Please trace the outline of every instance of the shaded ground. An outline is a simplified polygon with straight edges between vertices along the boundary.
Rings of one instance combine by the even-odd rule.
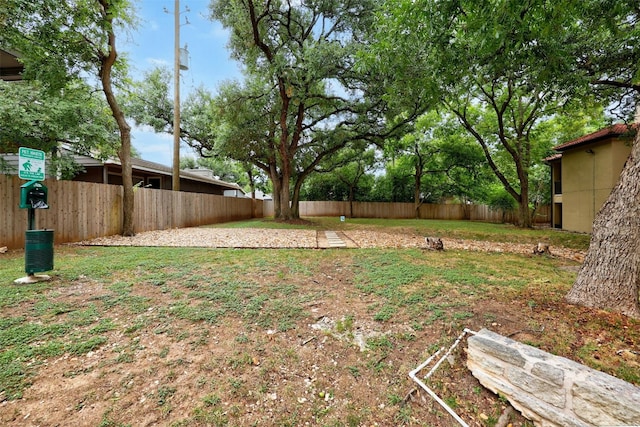
[[[518,340],[596,367],[602,361],[614,375],[640,369],[634,353],[638,348],[638,324],[620,316],[568,306],[561,298],[583,253],[552,248],[553,257],[532,257],[530,246],[444,239],[445,252],[421,250],[425,238],[407,233],[389,233],[352,230],[341,235],[348,246],[363,250],[291,251],[200,251],[177,249],[166,259],[168,249],[150,249],[134,254],[118,252],[118,248],[60,248],[58,257],[69,263],[76,257],[99,257],[111,272],[107,279],[94,271],[65,273],[63,266],[38,299],[8,306],[3,312],[4,319],[22,318],[25,323],[64,323],[77,318],[77,329],[91,331],[97,341],[52,358],[33,357],[31,385],[18,400],[0,395],[0,424],[8,426],[251,426],[448,426],[456,424],[429,396],[415,389],[407,374],[441,346],[449,346],[465,326],[475,331],[485,327]],[[98,239],[90,244],[113,245],[230,247],[323,247],[323,232],[297,230],[187,229],[138,234],[135,238]],[[493,426],[507,404],[480,386],[465,368],[464,342],[431,380],[430,385],[471,426]],[[500,269],[496,265],[512,266],[513,276],[503,277]],[[512,426],[531,425],[517,414],[511,420]],[[482,256],[465,254],[466,249],[487,252]],[[123,258],[139,256],[135,262]]]

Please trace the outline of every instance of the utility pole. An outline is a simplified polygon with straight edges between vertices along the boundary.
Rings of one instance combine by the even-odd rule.
[[[174,0],[174,60],[174,108],[173,131],[173,152],[172,175],[172,191],[180,191],[180,9],[179,0]]]
[[[174,16],[174,107],[173,130],[173,151],[172,174],[172,191],[180,191],[180,69],[184,70],[188,69],[188,65],[181,63],[180,34],[180,7],[179,0],[174,0],[174,8],[173,12]],[[185,6],[185,12],[189,12],[189,8]],[[168,9],[164,8],[165,13],[169,13]],[[189,23],[187,19],[185,24]]]

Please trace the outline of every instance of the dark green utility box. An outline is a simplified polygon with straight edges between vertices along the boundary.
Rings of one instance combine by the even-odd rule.
[[[54,234],[53,230],[26,230],[25,243],[25,269],[26,273],[31,274],[38,272],[53,270],[54,238]]]
[[[36,181],[29,181],[21,186],[20,199],[20,208],[25,209],[30,208],[34,208],[48,209],[47,199],[48,199],[48,188],[40,182]]]

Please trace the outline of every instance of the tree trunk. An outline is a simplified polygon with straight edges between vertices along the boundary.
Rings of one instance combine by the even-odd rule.
[[[518,226],[522,228],[531,228],[532,226],[531,212],[529,208],[527,199],[522,197],[518,204]]]
[[[292,197],[290,204],[291,208],[290,213],[291,211],[291,219],[299,219],[300,217],[299,200],[300,202],[300,191],[302,182],[299,178],[294,186]]]
[[[423,175],[424,171],[424,161],[420,152],[419,148],[416,143],[416,145],[414,148],[415,168],[414,183],[414,209],[415,219],[420,219],[420,207],[422,203],[420,195],[421,191],[421,179]]]
[[[245,172],[247,175],[249,183],[251,197],[252,203],[252,211],[251,218],[257,218],[257,211],[256,188],[256,177],[255,177],[251,166],[247,166],[245,163],[244,168]]]
[[[640,178],[640,131],[636,136],[630,156],[627,161],[616,186],[594,220],[592,236],[586,258],[573,286],[566,296],[567,302],[588,307],[616,311],[634,318],[640,318],[639,290],[640,268]]]
[[[280,217],[280,206],[281,188],[282,184],[281,183],[280,178],[275,169],[276,168],[272,166],[270,175],[273,188],[273,194],[274,218],[276,219]]]
[[[518,179],[520,187],[520,190],[518,202],[519,203],[518,222],[519,227],[524,228],[532,228],[532,218],[529,206],[529,172],[528,162],[521,156],[514,160],[516,162],[518,173]]]
[[[120,146],[118,150],[118,155],[121,163],[123,186],[123,221],[122,236],[134,236],[133,216],[134,208],[134,195],[132,177],[131,152],[131,142],[130,127],[127,122],[123,112],[118,103],[113,90],[111,79],[111,72],[117,58],[116,43],[116,39],[112,24],[113,18],[111,11],[112,5],[105,0],[101,0],[102,12],[105,20],[109,22],[108,29],[108,43],[109,49],[107,53],[100,56],[101,62],[99,72],[102,88],[113,116],[116,121],[120,135]]]
[[[280,211],[278,216],[275,218],[283,220],[290,220],[293,216],[291,206],[290,181],[291,181],[291,157],[288,157],[288,151],[285,147],[280,149],[281,157],[281,168],[279,176],[280,181],[279,196],[279,201]],[[281,141],[281,146],[285,146],[285,141]]]
[[[278,219],[284,220],[288,220],[292,219],[292,213],[290,200],[289,177],[283,175],[281,184],[280,189],[280,213]]]
[[[414,207],[415,219],[420,219],[420,207],[422,203],[420,196],[421,184],[421,177],[422,173],[417,171],[416,172],[414,183]]]
[[[348,216],[349,218],[353,218],[353,204],[355,196],[355,186],[350,184],[349,189],[349,212]]]
[[[131,157],[131,141],[129,128],[124,133],[121,128],[121,147],[118,151],[118,155],[120,159],[122,169],[123,189],[123,223],[122,236],[131,236],[135,235],[133,219],[134,209],[134,198]]]

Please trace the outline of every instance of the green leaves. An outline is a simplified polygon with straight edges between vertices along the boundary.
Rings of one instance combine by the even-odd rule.
[[[78,152],[86,152],[93,147],[104,147],[118,141],[110,130],[113,126],[113,122],[107,111],[103,100],[92,95],[88,87],[79,81],[72,81],[62,90],[54,93],[37,82],[23,82],[18,84],[0,81],[0,122],[4,124],[0,129],[0,148],[9,149],[14,144],[23,145],[49,151],[61,143],[72,144]]]
[[[149,125],[157,132],[172,132],[173,114],[173,100],[169,98],[169,89],[172,79],[171,72],[166,68],[156,68],[144,74],[143,79],[135,84],[125,100],[124,105],[128,115],[139,125]]]
[[[485,2],[470,0],[397,0],[387,2],[377,21],[378,30],[373,47],[364,57],[364,62],[373,70],[387,76],[385,99],[397,109],[424,111],[433,108],[454,113],[461,124],[482,148],[487,162],[506,191],[521,204],[522,226],[530,224],[526,217],[530,172],[550,147],[549,140],[538,139],[540,122],[565,113],[571,99],[577,97],[584,99],[590,84],[640,91],[640,85],[633,86],[633,75],[637,79],[640,54],[637,6],[628,1],[588,0],[584,2],[535,0],[526,2],[518,0],[500,0]],[[601,97],[601,102],[606,105],[611,98]]]
[[[387,124],[383,119],[388,106],[382,99],[378,76],[356,65],[359,51],[366,49],[376,3],[369,0],[355,2],[340,0],[320,0],[308,2],[244,2],[237,0],[219,0],[211,3],[212,16],[232,32],[230,47],[233,56],[244,64],[246,82],[230,83],[222,87],[215,104],[219,107],[215,124],[217,131],[215,148],[236,160],[249,161],[269,175],[274,185],[276,205],[282,200],[281,209],[276,207],[276,217],[289,218],[291,206],[296,210],[300,189],[305,179],[318,168],[327,168],[340,151],[352,145],[379,138]]]

